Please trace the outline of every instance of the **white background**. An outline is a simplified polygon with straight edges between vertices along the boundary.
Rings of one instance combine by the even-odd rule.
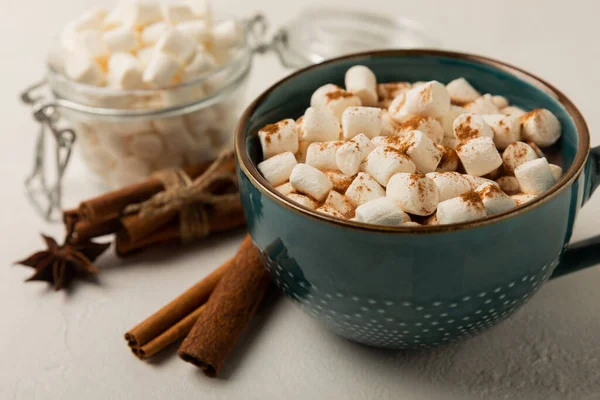
[[[186,398],[221,399],[341,398],[464,399],[600,399],[600,267],[583,271],[547,284],[527,306],[506,322],[488,332],[459,344],[426,353],[408,353],[376,350],[345,341],[329,333],[283,297],[263,310],[232,356],[222,379],[209,379],[174,355],[174,347],[151,362],[141,362],[132,356],[123,339],[123,333],[230,257],[241,240],[241,235],[219,242],[211,241],[181,250],[157,252],[122,262],[110,256],[101,259],[99,284],[80,283],[70,292],[53,293],[44,283],[21,283],[32,271],[9,264],[41,247],[40,231],[60,237],[61,227],[44,223],[35,215],[23,196],[22,181],[30,166],[35,128],[27,109],[19,104],[17,92],[44,74],[44,56],[60,26],[97,2],[89,0],[1,0],[0,25],[0,170],[2,184],[0,248],[0,399],[145,399]],[[600,144],[598,103],[600,48],[599,8],[595,0],[546,1],[520,0],[388,1],[328,0],[327,5],[369,9],[411,17],[422,23],[449,48],[492,56],[530,70],[561,88],[580,107],[592,130],[592,144]],[[216,8],[247,16],[260,9],[276,25],[284,25],[303,5],[300,1],[240,0],[218,0]],[[249,93],[254,98],[274,80],[287,74],[273,56],[256,57]],[[97,191],[80,165],[74,164],[67,179],[67,207]],[[574,241],[598,234],[599,194],[581,212],[574,234]]]

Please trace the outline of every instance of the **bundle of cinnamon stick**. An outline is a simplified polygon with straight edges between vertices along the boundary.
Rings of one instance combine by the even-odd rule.
[[[67,230],[67,236],[75,243],[110,234],[115,234],[115,245],[117,256],[124,257],[146,248],[165,243],[187,240],[244,226],[243,212],[233,177],[235,170],[235,162],[232,152],[222,154],[214,163],[204,163],[187,168],[175,176],[184,182],[179,187],[169,188],[167,182],[159,177],[153,177],[143,182],[120,189],[83,202],[75,209],[65,211],[63,217]],[[227,198],[226,207],[220,207],[220,202],[206,203],[204,199]],[[148,202],[158,206],[148,211]],[[185,212],[185,208],[192,209],[192,213]]]
[[[181,338],[185,338],[178,352],[182,359],[201,368],[206,375],[212,377],[217,375],[254,314],[269,285],[270,279],[267,270],[263,267],[259,252],[255,249],[248,234],[236,255],[205,278],[125,334],[125,338],[132,352],[141,359],[147,359]]]

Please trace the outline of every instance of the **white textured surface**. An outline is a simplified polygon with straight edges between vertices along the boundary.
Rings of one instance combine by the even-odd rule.
[[[0,107],[3,126],[0,154],[4,192],[0,214],[2,247],[0,266],[0,399],[163,399],[167,398],[242,399],[368,398],[383,399],[597,399],[600,392],[600,268],[593,268],[547,284],[521,312],[491,331],[460,344],[427,353],[403,353],[375,350],[339,339],[322,328],[283,298],[262,313],[250,335],[245,338],[231,359],[223,379],[211,380],[201,375],[198,370],[175,357],[172,350],[150,363],[140,362],[129,353],[122,336],[125,331],[213,269],[233,253],[241,237],[194,246],[176,255],[161,251],[124,262],[108,257],[102,260],[99,284],[77,284],[71,293],[51,293],[43,283],[21,284],[31,271],[21,267],[9,267],[9,263],[40,247],[39,231],[59,236],[60,227],[42,224],[27,203],[21,189],[22,178],[29,169],[35,127],[27,110],[17,102],[17,92],[43,74],[43,55],[62,24],[97,2],[68,0],[3,2],[0,17],[1,46],[3,50]],[[451,48],[485,54],[519,65],[554,83],[575,101],[587,118],[593,135],[592,144],[600,144],[600,119],[596,87],[600,87],[597,6],[594,0],[546,1],[542,5],[532,0],[477,1],[457,0],[450,3],[424,0],[393,3],[396,11],[421,20]],[[275,25],[281,25],[301,6],[295,2],[260,0],[218,0],[218,7],[245,15],[261,9]],[[257,57],[249,92],[254,96],[284,72],[274,56]],[[67,206],[96,192],[80,165],[73,165],[67,180]],[[600,211],[600,194],[581,212],[574,235],[575,241],[598,233],[597,216]],[[332,0],[327,5],[354,3],[354,7],[387,10],[391,1],[375,0],[366,3]]]

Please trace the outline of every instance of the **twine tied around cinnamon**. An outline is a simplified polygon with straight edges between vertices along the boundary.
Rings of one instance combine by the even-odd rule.
[[[222,183],[237,185],[235,173],[228,171],[225,165],[232,162],[234,156],[232,151],[224,151],[202,175],[192,181],[182,169],[168,169],[159,171],[153,175],[163,183],[165,190],[156,194],[144,202],[127,206],[124,213],[129,214],[137,213],[140,218],[147,218],[162,214],[179,211],[181,237],[183,241],[207,236],[210,232],[207,211],[208,207],[213,211],[226,212],[239,206],[239,192],[220,194],[214,194],[215,189]]]

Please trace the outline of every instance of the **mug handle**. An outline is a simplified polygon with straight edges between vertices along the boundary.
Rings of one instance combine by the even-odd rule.
[[[595,265],[600,263],[600,235],[569,245],[562,257],[560,263],[555,269],[550,279],[556,278],[572,272],[578,271]],[[583,204],[585,204],[600,184],[600,146],[591,149],[589,158],[584,173],[589,174],[589,179],[585,182],[586,187],[584,193],[583,200]]]

